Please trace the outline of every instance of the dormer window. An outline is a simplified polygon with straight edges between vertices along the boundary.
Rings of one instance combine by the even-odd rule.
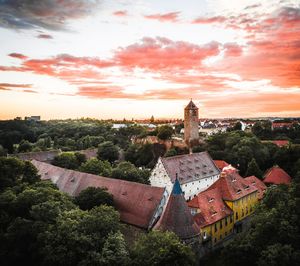
[[[249,186],[246,186],[245,190],[249,190]]]
[[[237,191],[237,194],[240,194],[241,192],[241,190],[239,188]]]
[[[234,178],[233,177],[232,182],[236,182],[236,178]]]
[[[209,203],[214,201],[214,198],[210,198],[209,201]]]

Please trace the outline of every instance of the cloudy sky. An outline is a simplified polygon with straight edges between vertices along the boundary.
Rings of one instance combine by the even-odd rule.
[[[237,0],[112,0],[0,0],[0,119],[13,118],[17,116],[41,115],[43,119],[88,117],[99,118],[148,118],[152,115],[158,118],[182,118],[183,108],[191,97],[199,107],[200,117],[300,116],[300,7],[299,0],[267,0],[263,1]]]

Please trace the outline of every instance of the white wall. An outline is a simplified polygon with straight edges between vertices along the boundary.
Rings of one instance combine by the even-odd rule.
[[[184,193],[185,198],[186,200],[190,200],[196,195],[200,192],[206,189],[216,181],[219,177],[219,175],[215,175],[210,177],[200,179],[186,183],[181,183],[181,187]],[[157,163],[150,176],[150,182],[151,186],[164,187],[166,188],[169,194],[171,193],[173,186],[173,185],[161,161],[161,159],[159,159]]]

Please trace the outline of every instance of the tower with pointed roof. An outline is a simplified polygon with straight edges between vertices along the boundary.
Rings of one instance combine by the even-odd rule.
[[[195,240],[199,240],[200,230],[196,222],[195,222],[186,202],[178,179],[176,179],[174,183],[173,188],[166,207],[160,219],[154,228],[163,231],[171,231],[175,233],[180,239],[188,243],[195,242]]]
[[[198,108],[191,99],[191,100],[184,110],[184,139],[186,143],[190,146],[194,143],[198,143],[199,139],[199,117]]]

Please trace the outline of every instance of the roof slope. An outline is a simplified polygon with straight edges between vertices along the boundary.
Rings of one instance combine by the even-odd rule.
[[[262,181],[255,176],[249,176],[244,179],[249,183],[247,184],[255,186],[258,190],[258,199],[262,199],[265,191],[267,187],[266,186],[263,182],[264,181]]]
[[[191,109],[198,110],[199,109],[194,103],[191,99],[190,101],[186,107],[184,108],[187,109]]]
[[[193,218],[187,205],[181,190],[180,185],[178,179],[176,179],[173,188],[172,192],[165,210],[161,218],[155,226],[155,228],[164,231],[172,231],[177,234],[180,239],[185,240],[192,238],[200,234],[200,230]]]
[[[214,163],[210,155],[206,152],[200,152],[202,153],[197,153],[181,155],[177,156],[160,158],[173,184],[177,176],[178,179],[181,184],[209,177],[220,174],[220,171]]]
[[[264,178],[263,182],[269,184],[288,184],[291,182],[291,178],[283,169],[278,166],[274,166],[268,170],[265,175]]]
[[[72,196],[75,196],[88,187],[106,187],[109,193],[113,195],[114,203],[116,208],[119,212],[121,221],[143,228],[148,228],[150,222],[153,215],[163,196],[164,188],[154,187],[148,185],[117,179],[108,178],[57,167],[46,163],[36,161],[32,161],[36,168],[37,168],[42,180],[50,180],[57,185],[60,190]]]
[[[59,155],[61,152],[61,150],[52,150],[50,151],[29,152],[25,153],[11,154],[10,156],[16,157],[22,160],[35,160],[45,162],[49,162],[53,160],[55,156]]]
[[[207,190],[212,190],[210,189],[218,188],[224,200],[234,201],[254,192],[258,190],[256,187],[248,184],[250,183],[239,175],[237,169],[236,169],[231,166],[229,166],[224,168],[221,174],[219,179],[208,188]]]
[[[224,167],[230,166],[229,165],[226,161],[222,160],[214,160],[215,165],[220,169],[218,170],[221,170],[222,171]]]
[[[189,202],[188,201],[188,206],[192,208],[196,208],[200,210],[200,213],[197,213],[194,217],[194,219],[198,225],[202,228],[208,225],[213,224],[218,221],[232,214],[232,210],[225,204],[222,198],[222,193],[218,187],[212,189],[201,192]]]

